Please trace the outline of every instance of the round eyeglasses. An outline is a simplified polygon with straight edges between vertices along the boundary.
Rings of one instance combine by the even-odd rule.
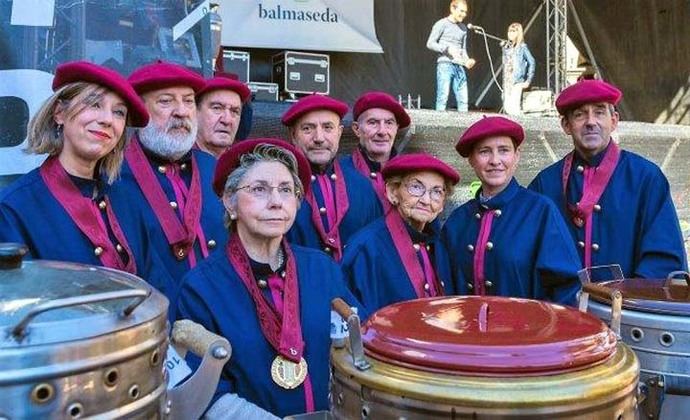
[[[436,201],[441,201],[445,196],[445,189],[440,187],[435,187],[427,190],[427,189],[421,182],[413,181],[406,184],[405,185],[407,192],[411,195],[415,197],[421,197],[425,195],[428,190],[429,196],[431,200]]]

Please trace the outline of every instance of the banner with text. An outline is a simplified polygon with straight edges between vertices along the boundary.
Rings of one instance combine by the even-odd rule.
[[[220,14],[222,18],[222,45],[228,47],[268,48],[352,52],[379,53],[383,52],[377,38],[374,22],[374,0],[228,0],[220,2]]]

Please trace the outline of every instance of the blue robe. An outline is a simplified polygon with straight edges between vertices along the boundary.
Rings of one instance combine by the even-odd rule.
[[[415,289],[403,265],[402,260],[383,217],[381,217],[357,233],[346,246],[341,266],[349,287],[369,313],[393,303],[418,298]],[[427,224],[425,239],[426,244],[430,245],[430,259],[446,295],[456,294],[451,281],[449,260],[445,246],[441,243],[437,228],[438,224]],[[418,243],[417,238],[411,237],[413,243]]]
[[[344,172],[357,172],[369,181],[366,189],[377,198],[377,212],[375,218],[377,218],[383,215],[384,211],[375,189],[374,185],[371,179],[367,178],[370,174],[363,174],[359,172],[355,166],[352,155],[348,155],[340,158],[340,162]],[[381,176],[382,165],[378,162],[372,161],[367,157],[366,153],[362,152],[362,154],[371,172],[369,173],[375,173],[379,176]],[[396,156],[396,152],[394,148],[391,151],[390,159]]]
[[[182,278],[190,269],[190,263],[187,257],[181,260],[176,258],[160,224],[154,212],[137,184],[129,164],[125,161],[122,168],[121,179],[114,184],[120,193],[111,199],[130,206],[132,212],[140,212],[143,216],[143,222],[152,242],[151,246],[155,248],[162,259],[165,266],[173,279],[178,285]],[[216,248],[227,242],[228,233],[223,223],[224,208],[222,202],[212,189],[212,181],[216,160],[210,154],[194,149],[190,152],[195,157],[200,173],[202,204],[200,222],[207,243],[215,244],[215,246],[208,245],[209,255]],[[148,160],[159,183],[162,187],[165,195],[170,202],[176,201],[175,193],[172,184],[164,173],[159,172],[158,166],[167,163],[147,154]],[[197,237],[194,244],[194,249],[197,263],[204,259]],[[191,183],[191,175],[190,164],[187,169],[182,171],[184,181],[188,188]],[[175,211],[179,220],[182,220],[182,215],[178,207]],[[178,162],[183,163],[185,158]]]
[[[664,278],[671,272],[677,270],[687,270],[687,259],[677,214],[671,197],[669,184],[665,176],[655,164],[636,154],[621,149],[619,160],[612,176],[598,203],[602,210],[593,212],[592,245],[597,244],[598,250],[592,252],[592,266],[619,264],[625,277]],[[530,189],[543,194],[555,202],[565,220],[580,256],[580,261],[584,261],[584,251],[580,243],[584,244],[585,229],[576,226],[567,212],[562,190],[562,173],[564,162],[564,158],[540,172],[530,185]],[[568,183],[568,202],[573,204],[581,199],[584,175],[576,169],[583,166],[587,163],[575,154]],[[598,166],[605,153],[603,150],[592,162]],[[595,280],[605,280],[595,274]]]
[[[526,189],[513,179],[504,190],[481,205],[478,199],[481,190],[477,192],[477,197],[457,208],[448,219],[443,227],[442,238],[450,254],[453,278],[458,294],[474,294],[474,252],[480,227],[480,220],[476,216],[484,207],[501,210],[500,216],[494,215],[489,238],[494,247],[486,251],[484,266],[486,294],[491,295],[549,300],[557,303],[574,304],[580,287],[577,272],[581,267],[574,245],[570,242],[567,229],[557,209],[550,200]]]
[[[102,262],[94,252],[94,247],[90,240],[83,234],[67,212],[49,190],[40,173],[40,168],[36,168],[18,179],[0,193],[0,242],[15,242],[24,243],[29,249],[29,258],[73,262],[101,266]],[[120,217],[128,210],[110,200],[115,214],[135,260],[138,275],[165,294],[174,285],[155,250],[149,247],[148,235],[137,220],[130,217]],[[112,199],[116,187],[109,186],[103,181],[99,181],[101,195],[96,199],[99,201],[106,195]],[[96,182],[84,182],[80,184],[75,183],[84,196],[90,197]],[[107,218],[103,217],[112,239],[114,239]]]
[[[190,319],[201,324],[207,329],[228,339],[232,346],[232,357],[224,368],[214,401],[224,393],[233,392],[280,417],[306,412],[304,386],[300,385],[292,390],[283,389],[273,382],[270,372],[271,365],[277,354],[263,335],[256,313],[254,301],[225,253],[218,251],[187,273],[182,284],[177,307],[178,319]],[[303,356],[307,363],[312,385],[316,410],[328,410],[329,355],[330,347],[330,307],[332,298],[340,297],[353,306],[357,306],[362,320],[367,316],[345,285],[338,265],[323,252],[298,246],[290,246],[296,259],[300,302],[300,319],[305,346]],[[190,365],[198,364],[198,358],[190,357]]]
[[[341,166],[342,172],[344,177],[349,204],[348,210],[341,222],[339,228],[341,243],[344,246],[352,235],[381,215],[381,209],[378,199],[369,181],[351,167]],[[295,222],[287,235],[288,242],[298,245],[324,250],[327,246],[322,240],[312,220],[312,208],[307,200],[302,200],[300,208],[297,213]],[[318,181],[314,181],[310,184],[317,203],[320,207],[324,206],[323,192]],[[327,215],[322,214],[323,225],[328,229]],[[332,164],[326,172],[329,176],[334,173]],[[334,193],[335,191],[335,181],[330,180]],[[336,199],[336,206],[339,205]]]

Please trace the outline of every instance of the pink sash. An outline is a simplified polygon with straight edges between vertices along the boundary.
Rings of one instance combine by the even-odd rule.
[[[394,245],[402,261],[406,273],[409,278],[418,298],[441,295],[443,295],[443,288],[441,288],[435,274],[430,278],[425,275],[425,271],[420,263],[410,236],[406,229],[405,224],[403,220],[397,211],[390,211],[385,217],[385,222],[389,232],[393,240]],[[429,291],[425,290],[424,284],[429,284]]]
[[[384,215],[385,214],[389,213],[392,207],[386,195],[385,183],[380,172],[375,173],[375,178],[371,177],[371,171],[360,149],[356,148],[352,153],[352,157],[354,166],[357,171],[369,179],[372,183],[375,191],[382,205]]]
[[[331,248],[333,257],[338,263],[341,259],[343,250],[340,236],[339,227],[349,207],[349,201],[346,189],[345,180],[339,163],[337,160],[333,163],[335,178],[335,201],[334,203],[330,180],[326,175],[316,175],[319,182],[324,200],[330,230],[327,233],[323,224],[322,219],[313,188],[308,193],[306,198],[312,210],[312,221],[323,243]]]
[[[272,295],[275,303],[272,307],[263,296],[257,285],[246,251],[237,234],[231,235],[226,248],[227,257],[247,289],[254,302],[262,333],[274,350],[287,359],[297,363],[301,360],[305,344],[302,335],[299,306],[299,293],[296,264],[295,258],[287,241],[284,238],[281,245],[286,255],[286,265],[283,288],[283,298],[275,298],[280,294],[276,283],[276,277],[269,279]],[[304,382],[305,398],[305,404],[308,412],[314,411],[314,399],[310,376],[308,375]]]
[[[482,214],[480,222],[480,227],[475,246],[473,258],[474,284],[474,290],[476,295],[485,295],[485,274],[484,270],[486,249],[489,241],[493,219],[495,214],[495,210],[488,210]]]
[[[586,167],[584,171],[584,181],[582,197],[577,205],[572,205],[567,202],[567,187],[574,156],[574,152],[570,152],[565,159],[562,174],[563,197],[570,215],[572,223],[579,227],[585,226],[584,267],[591,267],[592,235],[592,216],[594,205],[598,202],[607,186],[616,167],[620,156],[620,148],[612,141],[603,159],[598,167]]]
[[[108,197],[104,198],[106,216],[116,239],[128,256],[128,260],[126,264],[110,239],[107,228],[97,204],[92,200],[82,195],[60,163],[57,157],[48,158],[40,167],[40,174],[51,193],[65,210],[79,229],[88,239],[94,247],[100,247],[102,251],[98,258],[105,267],[114,268],[136,274],[137,270],[135,259],[124,234],[114,213]]]
[[[135,137],[126,150],[125,155],[127,161],[130,166],[135,179],[150,206],[153,211],[175,256],[179,261],[190,255],[190,266],[194,266],[195,260],[193,247],[195,239],[200,231],[200,222],[202,202],[200,177],[197,163],[193,155],[191,162],[192,178],[187,203],[184,207],[183,216],[184,226],[180,221],[171,206],[139,143]],[[171,170],[170,165],[166,165],[166,170]]]

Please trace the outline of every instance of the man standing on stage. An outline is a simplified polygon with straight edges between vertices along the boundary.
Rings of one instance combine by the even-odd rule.
[[[621,149],[611,138],[611,134],[617,127],[619,116],[614,108],[623,94],[615,87],[600,80],[583,80],[563,90],[556,101],[556,106],[561,116],[561,125],[565,133],[573,138],[574,150],[561,160],[540,172],[529,187],[549,197],[557,204],[567,223],[585,267],[614,264],[621,265],[624,277],[664,278],[672,271],[687,270],[687,261],[677,214],[670,193],[669,181],[655,164],[636,154]]]
[[[353,234],[380,215],[377,197],[370,185],[369,181],[352,167],[345,167],[336,158],[343,129],[341,120],[348,111],[348,105],[330,97],[313,94],[301,99],[287,110],[282,118],[283,125],[287,125],[290,141],[303,152],[309,161],[312,171],[311,185],[297,214],[295,222],[287,236],[290,243],[324,250],[337,261],[341,259],[344,245]]]
[[[201,76],[179,65],[163,62],[159,62],[138,68],[128,79],[137,93],[141,96],[151,117],[149,124],[135,133],[125,153],[125,159],[119,184],[130,202],[132,211],[142,211],[146,230],[170,274],[178,283],[186,272],[204,258],[219,244],[227,242],[227,232],[222,221],[223,207],[212,189],[213,172],[216,160],[210,155],[193,147],[197,136],[197,118],[195,96],[204,86],[205,82]],[[176,283],[166,295],[173,300]]]
[[[450,14],[435,23],[428,38],[427,48],[438,53],[437,66],[437,90],[435,110],[445,111],[451,84],[456,100],[458,111],[468,112],[468,98],[467,77],[465,68],[470,69],[476,64],[475,60],[469,57],[467,51],[467,40],[468,28],[463,22],[468,12],[468,5],[466,0],[452,0],[450,4]]]
[[[343,167],[352,168],[371,180],[370,184],[378,197],[382,211],[379,215],[386,213],[390,206],[386,194],[384,181],[381,174],[382,166],[395,155],[394,142],[399,129],[404,129],[410,125],[411,120],[404,107],[388,94],[383,92],[372,91],[364,94],[357,99],[353,108],[353,115],[352,130],[359,140],[359,145],[352,153],[352,155],[342,158]]]
[[[244,105],[250,97],[251,92],[245,84],[227,74],[219,74],[211,79],[207,80],[204,86],[196,95],[198,122],[198,131],[196,141],[198,147],[217,158],[234,143],[239,128]]]

